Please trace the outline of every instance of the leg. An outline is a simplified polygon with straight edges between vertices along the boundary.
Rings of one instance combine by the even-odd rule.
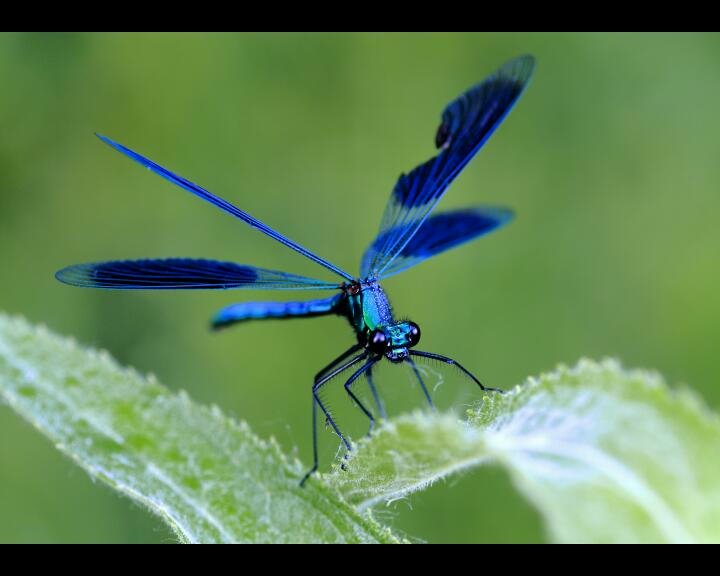
[[[336,358],[323,368],[316,374],[314,379],[314,383],[317,383],[328,371],[353,354],[363,349],[363,346],[359,344],[355,344],[350,348]],[[326,426],[328,424],[326,421]]]
[[[387,415],[383,404],[381,400],[372,378],[372,367],[369,367],[366,374],[369,386],[376,406],[381,417],[381,418],[386,419]]]
[[[326,372],[348,357],[355,353],[359,351],[363,348],[361,344],[356,344],[347,350],[327,365],[317,373],[314,379],[314,382],[317,383]]]
[[[300,482],[300,487],[303,487],[308,478],[318,469],[317,424],[316,426],[317,414],[317,405],[313,394],[312,407],[312,422],[313,454],[313,466],[303,477]]]
[[[351,386],[359,376],[361,376],[364,372],[369,371],[374,364],[379,360],[377,358],[370,360],[354,373],[353,374],[344,385],[346,391],[351,398],[369,419],[370,421],[370,426],[368,434],[371,432],[375,424],[375,420],[372,414],[362,403],[352,391]]]
[[[419,371],[415,362],[408,356],[407,360],[410,364],[418,380],[422,390],[429,405],[432,410],[436,410],[432,400],[428,390]]]
[[[317,470],[318,466],[317,436],[316,425],[316,406],[319,406],[325,415],[326,421],[340,438],[348,451],[352,449],[349,442],[338,428],[330,414],[321,401],[318,394],[321,387],[333,378],[348,368],[356,364],[366,358],[367,354],[365,353],[351,359],[315,381],[312,389],[313,399],[313,466],[306,474],[299,484],[302,486],[310,475]]]
[[[483,391],[492,391],[500,393],[504,393],[503,390],[495,388],[485,387],[475,376],[456,361],[450,358],[438,354],[425,352],[410,349],[409,354],[413,356],[417,356],[441,361],[447,364],[454,365],[475,382]]]

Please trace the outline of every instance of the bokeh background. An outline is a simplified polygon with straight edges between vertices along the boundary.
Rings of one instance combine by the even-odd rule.
[[[275,435],[287,450],[310,462],[310,382],[315,371],[353,340],[346,324],[337,318],[249,324],[215,335],[207,330],[209,316],[222,305],[248,298],[284,298],[285,294],[234,292],[126,293],[74,289],[55,282],[53,272],[66,264],[114,258],[176,256],[215,257],[328,278],[324,270],[127,160],[98,141],[92,132],[105,133],[223,196],[346,269],[357,270],[360,255],[376,231],[383,208],[398,174],[431,157],[439,114],[447,102],[513,56],[529,51],[539,60],[535,78],[519,105],[442,200],[441,209],[483,202],[510,205],[519,217],[509,228],[408,271],[385,284],[399,314],[410,316],[423,327],[423,348],[454,355],[494,386],[509,387],[528,376],[583,357],[619,357],[627,366],[656,368],[672,383],[688,383],[716,409],[720,404],[717,378],[720,335],[720,161],[720,35],[253,34],[149,35],[1,34],[0,43],[0,308],[112,352],[121,362],[158,375],[162,382],[244,419],[262,436]],[[8,409],[0,406],[0,542],[171,542],[170,532],[141,509],[88,478]],[[434,542],[543,541],[542,521],[516,494],[505,473],[487,466],[381,510],[380,517],[411,536]],[[383,371],[381,388],[395,385],[392,370]]]

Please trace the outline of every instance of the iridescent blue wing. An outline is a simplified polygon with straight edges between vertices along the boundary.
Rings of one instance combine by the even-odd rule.
[[[170,258],[168,259],[150,259],[115,261],[83,264],[66,267],[56,273],[56,278],[62,282],[75,286],[110,289],[240,289],[244,288],[289,290],[306,289],[339,289],[339,285],[292,274],[233,263],[202,259]]]
[[[272,302],[243,302],[230,305],[220,310],[211,321],[214,329],[224,328],[247,320],[275,318],[279,319],[312,317],[337,313],[341,313],[340,308],[344,295],[340,293],[329,298],[306,301]]]
[[[442,213],[429,217],[384,270],[378,279],[386,278],[409,268],[431,257],[488,233],[509,222],[514,214],[509,208],[480,206]],[[365,258],[372,258],[377,252],[377,247],[386,243],[385,235],[381,234],[368,249],[365,254]],[[396,234],[395,230],[391,229],[384,234]],[[370,265],[363,262],[363,268]]]
[[[438,155],[399,178],[384,213],[378,236],[364,257],[361,272],[361,277],[374,276],[382,277],[395,258],[402,253],[450,184],[472,158],[507,115],[526,87],[534,69],[534,58],[526,54],[510,61],[493,74],[449,104],[443,112],[442,121],[435,138],[436,145],[441,151]]]
[[[124,146],[104,136],[97,134],[100,139],[112,147],[169,181],[216,206],[290,248],[348,280],[353,282],[353,277],[336,266],[286,237],[223,199],[216,196],[199,186],[177,175]]]

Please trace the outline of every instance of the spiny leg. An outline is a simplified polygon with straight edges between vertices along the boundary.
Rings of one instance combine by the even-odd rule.
[[[360,344],[355,344],[336,358],[323,368],[316,374],[314,379],[314,383],[317,383],[326,372],[348,357],[357,352],[361,350],[364,347]]]
[[[504,390],[484,386],[476,377],[459,363],[453,359],[439,354],[432,353],[415,350],[410,350],[408,354],[415,356],[438,360],[450,365],[454,365],[475,382],[483,391],[492,391],[500,393],[504,393]]]
[[[415,362],[408,356],[407,360],[410,364],[414,373],[418,380],[422,390],[429,405],[432,410],[436,410],[434,404],[428,390],[420,373]]]
[[[355,344],[336,358],[323,368],[316,374],[314,379],[314,383],[317,383],[322,377],[325,374],[331,369],[351,355],[363,349],[363,346],[360,344]],[[326,427],[328,423],[326,420]]]
[[[367,369],[367,373],[366,375],[371,392],[381,418],[387,419],[387,416],[384,405],[380,397],[376,387],[372,378],[372,366]]]
[[[308,477],[318,469],[318,458],[316,406],[319,406],[325,416],[326,421],[340,438],[348,451],[352,449],[349,442],[342,433],[325,407],[319,397],[319,391],[321,387],[333,378],[348,368],[356,364],[367,357],[367,352],[353,358],[315,381],[312,388],[313,402],[313,467],[308,471],[300,482],[300,486],[303,486]],[[338,361],[334,361],[330,366],[334,365]],[[341,359],[347,356],[341,355]]]
[[[361,376],[364,372],[369,371],[379,358],[375,358],[370,360],[355,372],[353,374],[344,385],[346,391],[351,398],[369,419],[370,421],[370,427],[368,433],[369,435],[375,424],[375,419],[372,414],[362,403],[356,395],[352,392],[351,387],[357,378]]]
[[[317,434],[317,403],[313,394],[312,405],[312,431],[313,453],[313,466],[303,477],[300,482],[300,487],[303,487],[308,478],[318,469],[318,447]]]
[[[322,386],[344,370],[363,360],[369,355],[365,352],[327,375],[313,386],[313,394],[316,401],[325,415],[326,419],[326,424],[330,424],[334,431],[341,439],[346,448],[344,459],[348,459],[348,455],[352,450],[352,446],[348,439],[343,435],[319,397],[319,390]],[[346,391],[368,417],[371,421],[371,429],[374,423],[374,419],[372,415],[349,389],[349,385],[376,361],[370,361],[352,374],[345,386]],[[344,463],[341,469],[345,469]]]

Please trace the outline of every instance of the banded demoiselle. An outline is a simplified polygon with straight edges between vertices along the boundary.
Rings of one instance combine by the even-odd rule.
[[[504,119],[524,91],[534,70],[534,57],[525,55],[509,61],[487,78],[458,97],[445,108],[435,139],[438,154],[398,179],[384,212],[378,234],[363,255],[359,277],[350,274],[226,201],[105,136],[97,135],[101,140],[172,183],[196,195],[336,274],[342,281],[329,282],[289,273],[215,260],[180,258],[127,260],[83,264],[66,267],[55,274],[58,280],[74,286],[110,289],[216,289],[329,290],[335,293],[328,298],[309,300],[235,303],[219,311],[211,323],[217,329],[253,319],[277,318],[281,319],[331,315],[345,316],[354,331],[358,341],[316,374],[312,387],[313,466],[301,480],[301,486],[318,467],[317,408],[321,410],[327,423],[337,435],[349,453],[353,449],[350,440],[340,429],[318,393],[324,386],[346,370],[355,368],[344,383],[347,394],[369,420],[371,431],[377,417],[353,391],[353,385],[362,374],[366,375],[378,416],[385,418],[386,414],[372,376],[373,367],[384,358],[393,363],[405,362],[411,366],[428,404],[433,407],[432,398],[413,358],[427,358],[453,365],[483,390],[501,392],[498,388],[487,387],[457,361],[447,356],[416,349],[421,333],[416,322],[395,320],[389,300],[379,282],[438,254],[493,231],[511,220],[513,213],[509,208],[482,205],[430,215],[446,190]]]

